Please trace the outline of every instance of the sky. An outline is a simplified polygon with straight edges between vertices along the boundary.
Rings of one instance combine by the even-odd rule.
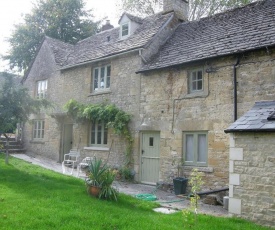
[[[23,22],[24,14],[30,13],[32,8],[32,4],[36,0],[0,0],[0,56],[4,54],[9,50],[9,46],[6,40],[11,34],[14,28],[14,24],[19,24],[17,23]],[[86,3],[86,9],[93,9],[93,14],[95,17],[95,19],[101,19],[106,17],[110,20],[112,25],[117,26],[118,21],[119,19],[119,15],[118,10],[116,6],[116,0],[84,0]],[[7,67],[7,63],[0,60],[0,71],[4,71]]]

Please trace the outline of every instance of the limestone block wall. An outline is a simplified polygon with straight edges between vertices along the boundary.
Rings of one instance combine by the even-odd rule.
[[[200,171],[204,172],[205,189],[210,189],[228,186],[229,178],[228,163],[229,165],[229,136],[223,132],[234,121],[233,66],[236,62],[236,57],[229,57],[209,60],[205,62],[173,68],[156,71],[142,75],[141,82],[141,99],[140,116],[150,120],[151,130],[160,131],[161,138],[160,167],[160,180],[169,181],[174,177],[178,175],[183,175],[188,177],[192,168],[183,164],[183,132],[188,131],[204,131],[208,132],[208,158],[207,167],[199,167]],[[240,63],[237,69],[237,76],[238,86],[237,90],[238,98],[238,116],[240,116],[250,109],[256,101],[273,99],[275,95],[274,89],[275,85],[275,71],[274,54],[268,54],[264,51],[248,53],[240,57]],[[203,68],[204,74],[204,88],[203,92],[192,95],[188,94],[188,74],[191,70],[198,68]],[[260,78],[260,84],[257,83]]]
[[[229,212],[235,215],[240,216],[258,223],[262,225],[273,226],[275,225],[275,151],[274,153],[275,145],[274,141],[275,135],[274,133],[236,133],[234,134],[230,134],[230,159],[229,163],[230,177],[229,182],[230,186],[229,199]]]
[[[33,114],[30,118],[29,122],[24,125],[23,134],[23,140],[24,146],[27,150],[27,153],[35,155],[37,154],[42,155],[48,157],[57,161],[59,160],[61,128],[58,122],[50,117],[50,114],[57,111],[60,111],[60,107],[58,103],[58,98],[60,97],[62,86],[62,80],[60,77],[60,72],[58,66],[56,66],[55,61],[50,49],[46,43],[44,43],[35,59],[28,77],[24,82],[23,87],[28,88],[31,96],[35,97],[36,89],[36,83],[40,80],[44,80],[48,79],[48,84],[47,99],[52,102],[52,107],[46,110],[42,110],[37,114]],[[31,122],[35,119],[45,119],[45,135],[44,139],[40,141],[36,141],[32,139],[33,126]]]

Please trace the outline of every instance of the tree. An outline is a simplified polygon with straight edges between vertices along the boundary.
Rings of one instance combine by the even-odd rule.
[[[7,133],[11,132],[16,129],[17,123],[26,122],[31,114],[37,113],[43,107],[49,107],[50,103],[44,99],[40,100],[32,98],[29,94],[27,89],[23,88],[18,84],[15,84],[15,75],[4,72],[3,71],[0,75],[0,134],[5,136],[7,141],[6,148],[6,157],[5,162],[8,163],[8,159],[9,153],[8,154],[9,138]]]
[[[247,4],[256,0],[198,0],[189,0],[189,19],[190,21],[198,19],[205,16],[209,16],[222,11]],[[163,0],[120,0],[119,6],[121,10],[129,12],[134,14],[138,16],[146,16],[154,14],[162,10]]]
[[[83,0],[37,0],[36,5],[35,3],[30,14],[26,14],[23,23],[15,25],[15,28],[11,36],[8,40],[10,44],[11,48],[9,51],[8,55],[4,56],[4,59],[8,60],[11,68],[17,67],[19,71],[26,70],[33,59],[42,40],[45,35],[58,39],[62,41],[74,44],[78,41],[93,35],[96,31],[99,22],[93,22],[91,11],[84,10],[84,4]]]

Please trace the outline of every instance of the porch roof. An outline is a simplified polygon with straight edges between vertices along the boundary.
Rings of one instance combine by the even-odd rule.
[[[275,101],[260,101],[255,103],[255,104],[252,108],[229,127],[225,130],[225,133],[244,132],[275,132]]]

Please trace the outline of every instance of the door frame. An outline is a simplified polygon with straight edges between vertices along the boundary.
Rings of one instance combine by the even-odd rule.
[[[64,158],[64,156],[65,152],[64,154],[65,148],[64,149],[65,141],[65,126],[67,125],[71,125],[72,129],[72,142],[73,140],[73,123],[63,123],[62,125],[61,140],[61,144],[60,142],[61,146],[60,156],[59,159],[60,157],[60,162],[62,162]]]

